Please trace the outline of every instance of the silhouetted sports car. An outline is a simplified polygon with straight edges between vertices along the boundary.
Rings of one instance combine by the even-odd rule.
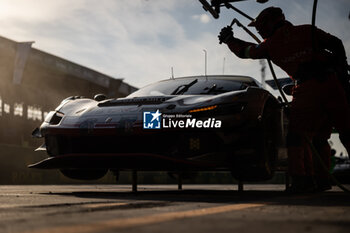
[[[231,171],[234,177],[240,180],[264,180],[272,177],[278,148],[282,144],[283,132],[283,118],[280,102],[252,78],[241,76],[215,75],[217,76],[195,76],[164,80],[144,87],[124,98],[106,99],[102,95],[98,95],[93,99],[77,96],[67,98],[53,111],[48,114],[42,125],[33,132],[33,137],[45,137],[45,144],[41,147],[47,150],[49,158],[29,166],[33,168],[60,169],[67,177],[82,179],[93,179],[101,177],[109,170],[115,171],[126,170],[183,172],[192,171]]]

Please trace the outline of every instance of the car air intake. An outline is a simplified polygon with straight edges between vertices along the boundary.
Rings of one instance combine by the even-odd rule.
[[[160,104],[173,97],[138,97],[140,98],[122,99],[117,99],[111,100],[101,103],[98,104],[99,107],[106,106],[113,106],[132,105],[151,105]]]

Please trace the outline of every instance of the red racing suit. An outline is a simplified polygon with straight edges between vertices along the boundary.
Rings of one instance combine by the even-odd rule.
[[[310,176],[314,175],[314,164],[311,151],[306,140],[313,140],[314,144],[325,162],[329,164],[330,152],[330,148],[327,140],[330,136],[332,127],[334,127],[340,132],[340,139],[346,148],[350,153],[350,109],[347,101],[345,92],[342,86],[336,71],[338,64],[346,62],[346,57],[344,48],[342,42],[336,37],[310,25],[303,25],[295,26],[285,20],[275,31],[272,36],[266,39],[261,44],[255,44],[247,42],[234,38],[227,43],[231,51],[241,58],[248,58],[255,59],[268,58],[290,75],[292,79],[297,80],[297,84],[294,88],[292,101],[290,111],[290,121],[287,139],[289,163],[289,173],[293,176]],[[320,169],[316,169],[317,176],[328,176]]]

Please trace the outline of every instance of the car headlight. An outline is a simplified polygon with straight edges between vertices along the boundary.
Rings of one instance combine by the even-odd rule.
[[[209,111],[217,108],[217,105],[213,105],[213,106],[204,107],[200,108],[196,108],[196,109],[189,110],[189,113],[194,113],[198,112]]]

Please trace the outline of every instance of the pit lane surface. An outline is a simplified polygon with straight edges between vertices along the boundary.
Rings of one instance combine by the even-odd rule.
[[[245,185],[245,191],[241,193],[237,191],[237,187],[232,185],[184,185],[183,190],[177,190],[177,185],[140,185],[137,193],[132,193],[130,185],[47,185],[45,186],[0,186],[0,232],[20,232],[31,233],[62,232],[66,233],[95,232],[193,232],[209,233],[216,232],[341,232],[349,232],[350,226],[350,196],[335,188],[330,191],[322,193],[297,195],[292,196],[284,194],[284,185]]]

